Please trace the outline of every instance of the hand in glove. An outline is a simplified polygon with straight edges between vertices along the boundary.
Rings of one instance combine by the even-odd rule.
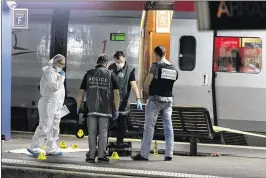
[[[63,70],[59,72],[60,75],[65,77],[65,72]]]
[[[109,129],[115,129],[113,128],[117,129],[118,127],[118,114],[119,116],[118,111],[114,111],[113,116],[113,122]]]
[[[139,110],[143,110],[142,106],[142,102],[141,104],[140,99],[137,99],[137,109]]]
[[[118,119],[119,113],[118,115],[118,111],[114,111],[113,115],[113,119],[114,121]]]

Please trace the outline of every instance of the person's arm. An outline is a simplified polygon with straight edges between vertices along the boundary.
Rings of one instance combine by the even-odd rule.
[[[113,90],[114,96],[114,110],[117,111],[119,110],[120,98],[119,90],[118,89],[114,89],[116,90]]]
[[[87,89],[87,75],[86,73],[83,79],[78,93],[77,97],[76,101],[77,99],[77,108],[80,108],[82,104],[84,98],[85,92]]]
[[[77,100],[77,108],[80,108],[82,104],[84,98],[85,92],[85,90],[81,89],[80,88],[78,93]]]
[[[114,104],[114,108],[116,112],[117,111],[119,110],[120,101],[119,86],[118,81],[115,75],[112,73],[111,76],[112,88],[113,86],[114,101],[113,100]]]
[[[109,65],[108,70],[116,70],[116,68],[117,68],[115,63],[113,63]]]
[[[149,87],[153,79],[157,72],[157,66],[153,64],[151,67],[147,77],[146,78],[144,82],[144,91],[148,96],[149,92]]]
[[[149,73],[144,82],[144,92],[147,94],[149,94],[149,87],[153,79],[154,75],[151,73]]]
[[[132,81],[130,82],[133,92],[135,93],[136,99],[140,99],[140,94],[136,81]]]
[[[135,70],[133,70],[130,74],[129,81],[132,89],[135,94],[136,98],[136,99],[140,99],[140,95],[138,87],[136,81],[135,74]]]
[[[44,74],[46,76],[44,76],[47,83],[50,88],[54,91],[56,91],[60,89],[63,84],[64,86],[64,83],[65,77],[60,75],[60,74],[49,69],[46,70]]]

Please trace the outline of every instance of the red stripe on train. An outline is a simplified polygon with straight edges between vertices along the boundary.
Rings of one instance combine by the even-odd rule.
[[[175,11],[184,12],[194,12],[196,8],[195,7],[195,2],[193,1],[176,1],[174,4],[174,9]]]

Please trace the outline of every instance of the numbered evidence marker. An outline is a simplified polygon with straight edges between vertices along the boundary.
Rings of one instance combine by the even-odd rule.
[[[47,159],[46,155],[42,152],[40,152],[38,157],[37,160],[47,160]]]
[[[81,139],[82,138],[84,137],[84,133],[82,129],[79,129],[76,135],[76,137]]]
[[[113,152],[112,157],[111,155],[111,160],[120,160],[120,158],[117,152]]]
[[[73,144],[72,147],[72,149],[77,149],[78,147],[78,145],[77,144]]]
[[[62,141],[60,143],[60,147],[61,149],[66,148],[67,148],[67,146],[66,142]]]

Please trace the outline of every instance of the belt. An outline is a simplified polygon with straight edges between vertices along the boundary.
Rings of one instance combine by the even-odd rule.
[[[117,112],[121,115],[129,115],[127,114],[131,111],[129,110],[125,110],[127,111],[119,111]]]
[[[156,95],[153,96],[151,96],[149,97],[149,101],[166,102],[173,102],[173,97],[164,97]]]

